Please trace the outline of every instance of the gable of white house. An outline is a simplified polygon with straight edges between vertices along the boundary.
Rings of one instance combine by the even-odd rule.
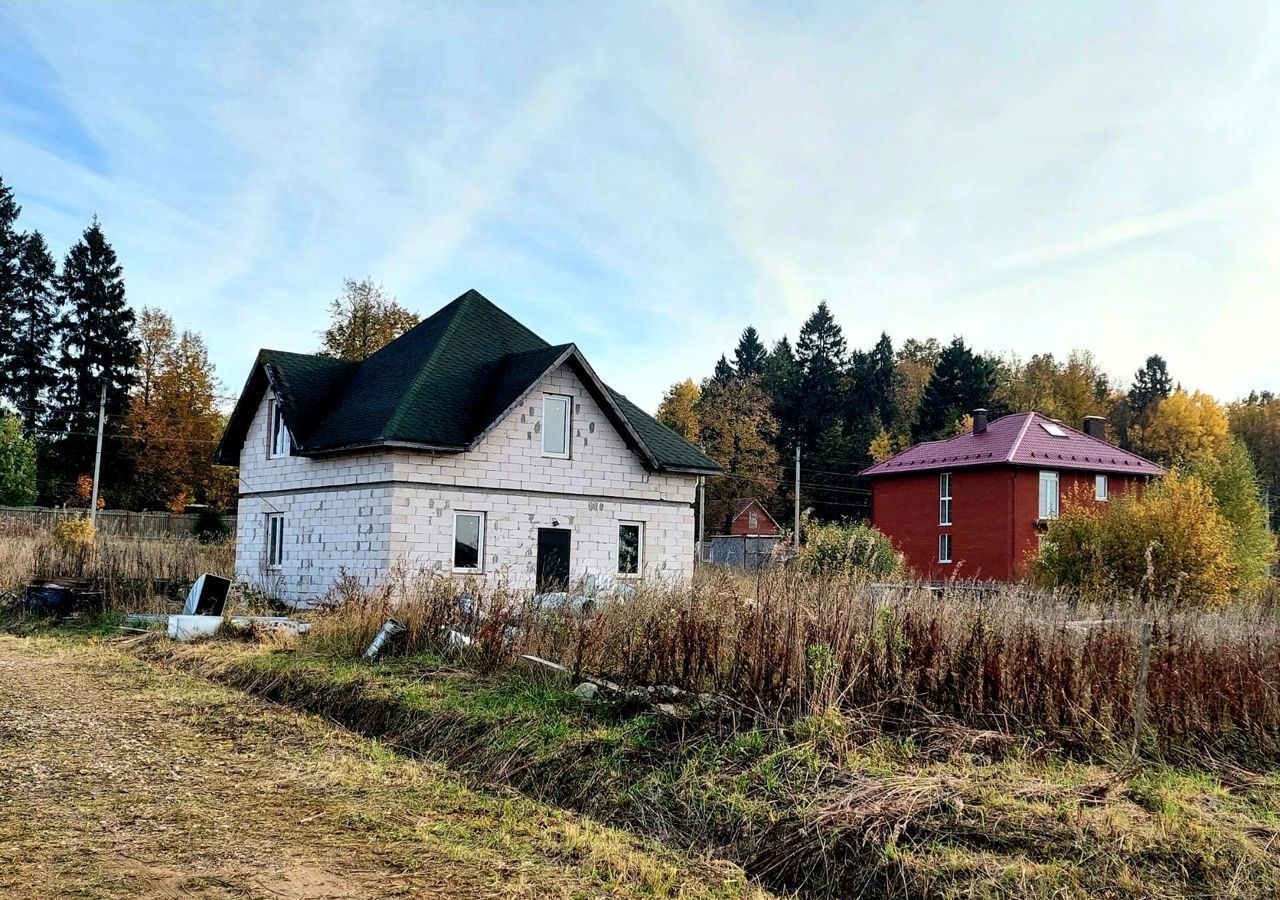
[[[534,585],[539,527],[569,529],[571,577],[618,577],[620,525],[640,523],[642,575],[681,579],[692,576],[696,475],[649,471],[567,362],[548,374],[468,452],[453,455],[396,449],[315,458],[270,456],[268,393],[249,427],[241,456],[241,502],[237,528],[237,571],[242,577],[261,584],[266,592],[300,602],[325,594],[344,573],[369,586],[387,578],[395,565],[452,574],[456,513],[484,513],[484,552],[479,575],[522,588]],[[544,394],[571,398],[569,453],[565,456],[543,454]],[[277,569],[266,568],[271,515],[283,516],[283,556]]]

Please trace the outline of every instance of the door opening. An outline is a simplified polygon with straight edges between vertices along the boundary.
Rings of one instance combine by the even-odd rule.
[[[553,528],[538,528],[538,537],[536,571],[536,582],[537,590],[542,593],[567,591],[569,584],[571,531],[567,529]]]

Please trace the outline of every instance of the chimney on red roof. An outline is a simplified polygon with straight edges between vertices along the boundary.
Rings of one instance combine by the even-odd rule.
[[[972,411],[973,429],[973,434],[982,434],[987,430],[988,420],[988,410],[984,408],[979,408]]]
[[[1100,416],[1089,415],[1084,418],[1083,427],[1085,434],[1096,439],[1105,441],[1105,419]]]

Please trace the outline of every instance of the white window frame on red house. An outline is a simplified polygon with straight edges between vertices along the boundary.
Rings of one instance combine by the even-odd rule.
[[[939,474],[939,526],[952,526],[952,506],[953,502],[952,489],[952,472],[944,472]]]
[[[952,534],[948,532],[943,532],[938,535],[938,564],[948,564],[952,563]]]
[[[1107,502],[1109,499],[1109,482],[1107,474],[1097,474],[1095,477],[1095,500],[1099,502]]]
[[[1058,519],[1060,512],[1060,480],[1058,471],[1040,471],[1039,476],[1038,507],[1039,519],[1043,521]]]

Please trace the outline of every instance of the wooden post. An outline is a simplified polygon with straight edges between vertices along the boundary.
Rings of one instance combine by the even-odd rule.
[[[1134,727],[1132,749],[1133,755],[1137,755],[1144,723],[1146,709],[1152,632],[1152,624],[1144,623],[1142,627],[1140,664],[1135,687],[1135,695],[1133,711],[1133,719]]]

